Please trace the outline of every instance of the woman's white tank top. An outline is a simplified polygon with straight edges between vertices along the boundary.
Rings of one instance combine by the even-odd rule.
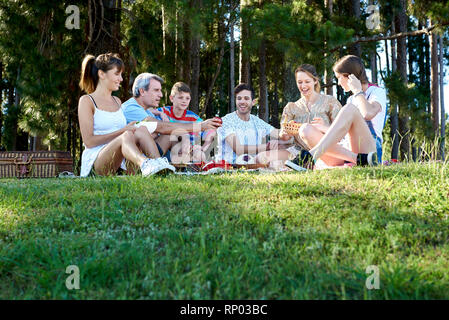
[[[98,109],[97,105],[92,96],[88,95],[92,101],[94,105],[95,112],[93,118],[93,135],[103,135],[117,131],[125,127],[127,123],[122,108],[114,112],[109,112],[104,110]],[[82,154],[81,169],[80,177],[84,177],[88,176],[97,157],[99,153],[107,144],[103,144],[92,148],[85,148]],[[116,101],[114,100],[120,108]]]

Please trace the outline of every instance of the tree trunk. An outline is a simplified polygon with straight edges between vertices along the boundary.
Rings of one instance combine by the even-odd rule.
[[[97,56],[108,52],[119,53],[125,62],[129,56],[129,48],[124,48],[121,44],[121,26],[122,0],[88,0],[88,10],[87,14],[88,22],[88,27],[87,46],[84,52]],[[123,80],[120,92],[126,97],[129,91],[129,73],[125,72],[123,75]]]
[[[425,39],[426,35],[421,35],[416,39],[418,42],[418,58],[419,78],[419,84],[422,85],[424,84],[425,80],[425,45],[423,37],[424,37]],[[419,30],[423,28],[423,25],[419,22],[418,26]]]
[[[164,5],[161,5],[161,9],[162,27],[162,39],[163,55],[165,58],[166,52],[166,27],[167,23],[166,22]]]
[[[300,95],[296,83],[294,72],[294,67],[286,60],[285,56],[282,57],[283,61],[282,77],[283,81],[283,88],[281,91],[283,95],[283,99],[286,103],[295,101],[299,99]]]
[[[273,99],[271,115],[272,115],[270,124],[277,128],[279,128],[280,124],[279,119],[279,106],[278,87],[278,77],[274,77],[274,88]]]
[[[400,145],[401,155],[401,160],[410,159],[410,143],[409,137],[410,135],[408,122],[409,114],[409,109],[407,103],[400,102],[398,106],[399,108],[398,112],[399,116],[398,120],[399,130],[401,137]],[[408,83],[407,76],[407,53],[406,38],[402,37],[397,40],[398,47],[397,50],[397,60],[398,70],[403,82],[405,85]],[[407,32],[407,21],[408,19],[406,13],[406,0],[400,0],[401,8],[397,19],[398,27],[398,32]]]
[[[425,71],[424,73],[425,77],[424,84],[426,91],[425,89],[425,94],[429,95],[430,97],[430,86],[431,80],[430,71],[431,67],[430,50],[430,46],[429,39],[430,41],[430,36],[425,36],[424,38],[425,58]],[[431,113],[431,108],[429,103],[427,106],[427,111],[430,115]],[[427,137],[431,138],[432,134],[431,132]]]
[[[329,53],[325,53],[324,59],[325,63],[325,70],[324,74],[325,84],[325,93],[328,95],[333,95],[333,81],[332,60],[332,55]],[[333,0],[325,0],[325,5],[328,11],[329,17],[330,20],[332,16],[333,6]],[[325,43],[325,47],[328,47],[327,46],[326,41]],[[326,48],[325,49],[326,52]]]
[[[7,104],[10,109],[14,104],[14,88],[9,82],[6,90],[7,92]],[[11,132],[12,135],[11,138],[10,144],[9,144],[5,141],[6,142],[4,147],[9,151],[10,150],[15,150],[16,129],[16,126],[12,125],[13,129]]]
[[[384,41],[385,45],[385,49],[386,55],[385,53],[386,62],[387,72],[387,76],[390,76],[391,72],[389,59],[389,55],[388,40],[386,40]]]
[[[8,102],[9,107],[10,106],[14,105],[14,88],[10,83],[8,86],[8,100],[7,98]]]
[[[370,53],[370,60],[371,78],[371,82],[374,83],[378,83],[377,70],[377,60],[376,49]],[[370,0],[369,3],[371,5],[373,4],[373,0]],[[377,45],[377,42],[376,43]],[[375,46],[376,48],[376,45]]]
[[[212,94],[213,89],[216,81],[220,72],[225,52],[225,43],[226,33],[224,29],[225,29],[222,21],[219,21],[218,24],[220,47],[219,59],[216,70],[211,81],[207,91],[205,102],[206,116],[208,118],[212,116],[213,116],[213,110],[210,110],[210,101]],[[233,94],[233,89],[232,92]]]
[[[67,143],[66,150],[71,151],[73,159],[76,154],[76,150],[77,146],[74,140],[73,136],[77,136],[76,135],[77,106],[78,87],[77,83],[76,78],[72,78],[69,84],[69,92],[67,92],[67,127],[66,131],[67,137]],[[34,146],[37,147],[37,145]]]
[[[235,111],[235,99],[234,95],[235,79],[235,50],[234,29],[234,22],[230,20],[230,27],[229,25],[230,31],[230,79],[229,77],[230,85],[230,110],[231,112]]]
[[[370,55],[370,61],[371,77],[371,82],[374,83],[378,83],[377,70],[377,57],[376,52],[371,52]]]
[[[426,46],[427,35],[420,35],[417,40],[418,42],[418,61],[419,75],[417,78],[418,84],[419,82],[419,87],[423,88],[427,88],[429,86],[426,82],[426,78],[427,78],[426,74],[428,73],[426,61],[427,53],[428,49]],[[424,101],[424,104],[419,104],[419,108],[424,110],[424,112],[429,112],[428,103]],[[424,27],[420,20],[418,24],[418,28],[422,29]],[[422,148],[418,147],[418,156],[421,157],[421,149]],[[432,135],[427,132],[426,131],[425,136],[429,138]]]
[[[265,39],[263,39],[260,45],[259,52],[259,117],[266,122],[268,122],[269,115],[268,108],[268,95],[267,88],[266,65],[266,48]]]
[[[67,101],[67,115],[68,119],[67,120],[66,137],[67,141],[66,144],[66,151],[71,151],[72,149],[72,126],[73,128],[72,121],[72,104],[73,102],[71,98],[69,96],[69,98]]]
[[[360,19],[361,14],[360,7],[360,0],[352,0],[352,12],[354,16],[356,19]],[[361,57],[361,47],[360,43],[355,43],[357,44],[352,45],[349,49],[350,54],[357,55],[355,56]]]
[[[192,112],[199,113],[199,87],[200,65],[200,40],[198,35],[194,35],[192,41],[192,67],[191,86],[190,86],[192,94],[191,104],[190,104]]]
[[[193,33],[190,29],[191,37],[191,60],[192,62],[191,83],[190,87],[191,91],[191,102],[190,107],[193,112],[199,113],[199,88],[200,66],[200,36],[197,32]],[[193,0],[192,3],[194,8],[199,11],[201,7],[201,0]]]
[[[390,132],[392,141],[392,145],[391,158],[394,159],[398,159],[399,151],[399,142],[398,119],[398,109],[396,104],[391,104],[391,112],[390,123],[391,127]],[[391,45],[392,67],[393,74],[397,69],[396,45],[396,40],[391,40]],[[393,21],[392,26],[392,34],[396,33],[395,32],[395,22],[394,24],[395,17],[391,20]]]
[[[441,134],[440,155],[442,160],[445,160],[445,126],[446,118],[444,100],[444,65],[443,61],[444,57],[443,52],[443,41],[442,36],[439,36],[439,55],[440,71],[439,75],[440,85],[440,103],[441,125],[441,131],[440,136]]]
[[[409,83],[416,83],[416,74],[414,70],[414,65],[416,61],[417,51],[415,54],[413,46],[413,40],[412,42],[409,38],[409,41],[407,41],[407,45],[408,69],[409,70],[408,75],[408,79]]]
[[[89,43],[86,51],[97,56],[97,55],[108,52],[120,52],[120,46],[121,38],[120,33],[121,11],[121,0],[116,1],[114,0],[89,0],[88,7],[89,29]]]
[[[408,42],[407,40],[408,55],[407,53],[408,61],[408,79],[409,83],[416,83],[416,78],[414,68],[415,58],[416,58],[413,45],[414,41],[413,42],[410,38]],[[417,158],[417,154],[415,142],[416,142],[415,135],[415,130],[414,125],[410,126],[410,138],[411,156],[413,161],[416,162]],[[418,39],[415,40],[419,41]]]
[[[0,149],[2,146],[2,136],[3,118],[3,77],[3,64],[0,60]]]
[[[180,32],[181,34],[180,25],[181,25],[179,15],[179,11],[177,7],[176,10],[176,19],[175,40],[175,78],[178,79],[182,79],[183,75],[183,65],[180,52],[182,47],[182,44],[180,40]]]
[[[431,99],[431,108],[432,124],[433,134],[435,138],[439,136],[439,91],[438,68],[439,65],[438,60],[438,52],[436,35],[432,32],[429,36],[431,57],[431,91],[430,95]]]
[[[16,151],[17,150],[19,137],[18,126],[19,113],[18,111],[20,104],[20,96],[18,91],[16,87],[11,87],[10,90],[11,90],[10,94],[12,99],[10,101],[13,103],[17,113],[17,117],[15,119],[13,127],[14,127],[13,132],[12,147],[12,151]],[[17,71],[16,85],[18,82],[19,84],[20,74],[20,66]]]
[[[183,74],[182,78],[184,82],[190,86],[191,86],[191,81],[192,59],[192,36],[191,31],[190,22],[186,21],[184,24],[184,51],[186,54],[184,67],[182,68]]]
[[[249,28],[246,22],[243,18],[240,18],[241,33],[239,47],[239,83],[243,83],[250,84],[250,65],[249,54],[247,48],[247,43],[249,39]],[[248,0],[240,0],[240,10],[244,9],[244,7],[248,5]]]

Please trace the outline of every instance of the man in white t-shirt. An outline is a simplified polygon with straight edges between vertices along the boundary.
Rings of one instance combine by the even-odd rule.
[[[224,160],[229,163],[236,163],[236,160],[244,155],[250,155],[245,159],[252,158],[258,163],[270,163],[276,160],[276,149],[286,147],[286,141],[279,141],[279,129],[275,128],[258,117],[251,114],[251,110],[256,101],[254,91],[248,84],[240,84],[235,88],[236,106],[236,111],[226,115],[222,119],[222,127],[217,130],[217,143],[218,141],[216,160]],[[268,143],[264,143],[268,135],[272,139]]]

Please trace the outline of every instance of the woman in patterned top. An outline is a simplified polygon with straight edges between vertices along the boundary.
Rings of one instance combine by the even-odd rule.
[[[295,76],[297,85],[302,97],[295,102],[289,102],[283,110],[281,124],[293,120],[300,123],[308,123],[321,132],[325,133],[335,119],[338,113],[342,107],[339,101],[335,97],[328,95],[320,94],[320,78],[317,73],[315,67],[309,64],[304,64],[295,69]],[[280,157],[286,160],[294,158],[304,150],[309,150],[310,147],[304,141],[300,133],[294,137],[294,146],[280,152]],[[339,165],[340,160],[330,157],[325,156],[321,158],[327,165]],[[281,136],[284,137],[289,135],[281,129]]]

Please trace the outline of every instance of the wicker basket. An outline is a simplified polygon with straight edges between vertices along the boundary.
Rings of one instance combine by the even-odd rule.
[[[8,152],[0,152],[0,178],[9,178],[13,177],[22,178],[44,178],[57,177],[59,173],[66,171],[73,172],[72,158],[70,152],[56,151],[12,151]]]
[[[281,126],[282,129],[287,133],[292,135],[296,135],[299,133],[299,129],[302,125],[302,123],[294,122],[293,120],[291,121],[286,123],[282,123]]]

